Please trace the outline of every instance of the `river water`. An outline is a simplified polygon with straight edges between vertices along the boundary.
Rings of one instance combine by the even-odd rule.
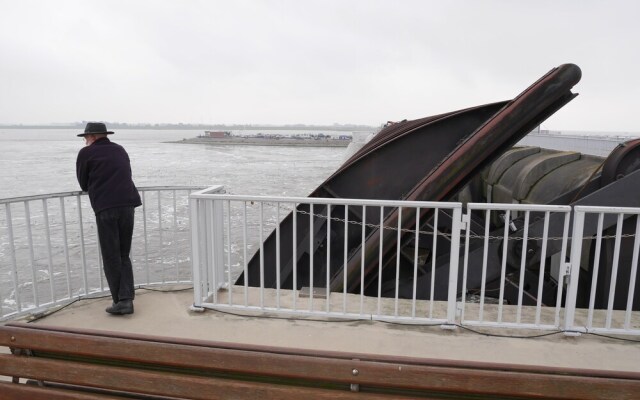
[[[200,186],[223,185],[227,193],[243,195],[306,196],[338,168],[354,149],[329,147],[234,146],[170,143],[202,134],[201,130],[119,130],[109,139],[124,146],[130,156],[134,181],[138,187],[153,186]],[[0,213],[0,317],[16,310],[18,306],[27,307],[52,301],[52,297],[61,298],[83,294],[104,287],[93,218],[86,197],[82,197],[83,223],[79,223],[77,199],[72,197],[64,201],[65,212],[61,212],[59,203],[56,199],[47,200],[48,212],[39,201],[31,202],[27,212],[22,203],[13,204],[9,210],[12,220],[11,234],[8,226],[5,206]],[[85,145],[82,139],[76,136],[77,132],[65,129],[0,129],[0,199],[79,190],[75,174],[76,153]],[[175,206],[179,217],[172,218],[173,207],[171,198],[162,199],[162,212],[170,216],[159,217],[157,193],[145,193],[145,213],[149,231],[146,243],[142,227],[142,209],[138,209],[132,254],[137,281],[153,282],[189,279],[190,261],[178,254],[188,254],[189,238],[186,191]],[[345,134],[343,132],[269,131],[283,134],[304,133]],[[51,230],[52,255],[48,257],[46,228]],[[31,234],[35,256],[30,251],[28,238]],[[64,234],[68,237],[65,251]],[[250,134],[258,131],[242,131]]]
[[[346,148],[259,146],[217,146],[170,143],[202,134],[201,130],[119,130],[109,139],[124,146],[131,159],[134,181],[137,186],[176,185],[189,185],[204,186],[223,184],[229,193],[238,194],[303,196],[308,194],[344,161]],[[78,150],[83,146],[83,139],[76,137],[77,132],[65,129],[0,129],[0,198],[79,190],[75,175],[75,162]],[[304,131],[269,131],[282,134],[309,133]],[[342,132],[324,131],[321,133],[338,135]]]

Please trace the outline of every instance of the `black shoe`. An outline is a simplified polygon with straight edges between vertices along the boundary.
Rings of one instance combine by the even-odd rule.
[[[106,308],[106,312],[111,314],[118,315],[133,314],[134,311],[133,302],[132,300],[123,300],[114,304],[110,307]]]

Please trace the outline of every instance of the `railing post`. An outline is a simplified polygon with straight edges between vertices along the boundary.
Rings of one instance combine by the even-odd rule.
[[[224,204],[222,200],[213,200],[211,224],[210,232],[212,233],[211,241],[212,249],[212,271],[213,286],[209,289],[213,291],[215,302],[217,302],[217,292],[224,284],[225,279],[224,272],[225,267],[224,258]]]
[[[13,223],[10,204],[6,203],[5,205],[8,235],[10,247],[10,255],[12,263],[12,267],[11,274],[12,274],[15,297],[16,304],[18,313],[22,310],[21,295],[19,289],[18,268],[17,270],[16,250],[13,229]]]
[[[461,205],[457,205],[453,210],[451,233],[450,262],[447,307],[447,324],[442,327],[449,329],[456,326],[457,302],[458,270],[459,268],[459,250],[462,221],[462,212]]]
[[[54,270],[52,250],[51,241],[51,231],[49,221],[49,217],[47,203],[47,199],[42,199],[43,214],[44,220],[46,239],[47,255],[48,265],[49,281],[52,303],[56,305],[56,295],[54,285]]]
[[[180,282],[179,266],[178,259],[178,246],[177,223],[177,207],[176,190],[172,190],[173,210],[173,237],[172,244],[174,252],[174,264],[176,275],[176,283]]]
[[[81,198],[79,193],[76,197],[77,201],[78,222],[80,243],[82,270],[83,283],[84,291],[84,295],[89,295],[89,288],[87,272],[87,266],[85,250],[85,243],[83,223],[82,212],[82,203]]]
[[[150,279],[149,258],[148,244],[147,223],[147,214],[146,209],[147,211],[146,200],[146,191],[141,191],[142,195],[142,209],[143,229],[144,247],[145,267],[146,285],[151,283]]]
[[[194,303],[194,307],[201,307],[202,301],[202,292],[200,250],[200,234],[199,236],[200,224],[198,210],[200,200],[190,197],[189,201],[190,207],[191,244],[191,251],[192,271],[193,281]]]
[[[201,278],[203,285],[203,293],[207,300],[209,299],[209,295],[215,286],[213,271],[213,240],[214,236],[213,227],[213,201],[209,199],[200,199],[200,209],[202,212],[199,219],[204,220],[203,227],[199,232],[200,236],[199,240],[203,247],[202,259],[203,259],[201,270]],[[215,297],[212,299],[215,304]]]
[[[63,196],[59,198],[60,203],[61,217],[61,221],[63,240],[63,247],[65,259],[67,288],[68,298],[72,298],[71,280],[70,275],[71,275],[70,268],[69,245],[67,231],[66,213],[65,206],[65,201]]]
[[[205,301],[205,296],[209,297],[209,290],[217,290],[214,280],[219,276],[213,277],[215,270],[208,268],[209,264],[218,263],[221,267],[220,275],[224,280],[223,242],[223,203],[220,201],[196,197],[202,195],[218,193],[222,191],[223,186],[213,186],[203,190],[189,194],[189,210],[191,233],[191,255],[194,301],[191,310],[204,311],[202,305]],[[212,240],[207,240],[208,236]],[[214,244],[216,240],[220,242]]]
[[[579,206],[575,206],[573,212],[573,225],[571,235],[571,245],[570,262],[565,264],[565,260],[561,260],[561,272],[566,275],[565,265],[569,266],[570,270],[568,273],[569,277],[567,288],[565,306],[565,318],[564,327],[565,331],[574,331],[575,313],[577,293],[582,247],[582,239],[584,227],[585,212],[581,210]],[[562,284],[562,277],[560,277],[560,284]]]
[[[38,285],[34,249],[34,245],[32,232],[30,210],[29,205],[29,201],[24,201],[25,213],[25,223],[27,234],[29,254],[30,258],[29,258],[31,267],[32,277],[33,299],[36,306],[37,307],[41,306],[40,305],[38,293]]]

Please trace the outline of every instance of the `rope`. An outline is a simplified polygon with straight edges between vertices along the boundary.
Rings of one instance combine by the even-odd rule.
[[[398,231],[408,233],[415,233],[431,235],[433,234],[444,237],[451,238],[452,234],[436,230],[434,231],[427,231],[415,229],[398,228],[394,226],[373,224],[350,220],[348,221],[338,217],[331,217],[330,220],[355,225],[369,227],[375,229],[385,229],[393,231]],[[495,236],[491,235],[487,236],[468,233],[469,238],[476,239],[503,240],[505,236]],[[327,219],[327,215],[306,212],[298,210],[297,213],[312,216],[319,218]],[[544,237],[530,236],[526,240],[537,241],[542,241]],[[547,237],[547,241],[561,241],[565,239],[562,237]],[[524,236],[507,236],[507,239],[520,240],[524,240]],[[601,239],[615,239],[617,235],[603,235]],[[635,237],[635,234],[621,234],[620,238],[630,238]],[[581,238],[584,240],[590,240],[594,237],[586,236]],[[567,239],[570,240],[574,238],[568,235]]]

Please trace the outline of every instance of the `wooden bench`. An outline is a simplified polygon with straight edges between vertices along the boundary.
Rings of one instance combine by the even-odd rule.
[[[12,353],[0,354],[0,375],[6,378],[0,381],[0,398],[65,399],[143,398],[234,399],[375,399],[432,398],[475,398],[479,395],[492,398],[625,399],[637,398],[640,391],[640,373],[536,367],[486,363],[423,359],[266,347],[87,330],[81,330],[21,323],[10,323],[0,327],[0,346],[10,347]]]

